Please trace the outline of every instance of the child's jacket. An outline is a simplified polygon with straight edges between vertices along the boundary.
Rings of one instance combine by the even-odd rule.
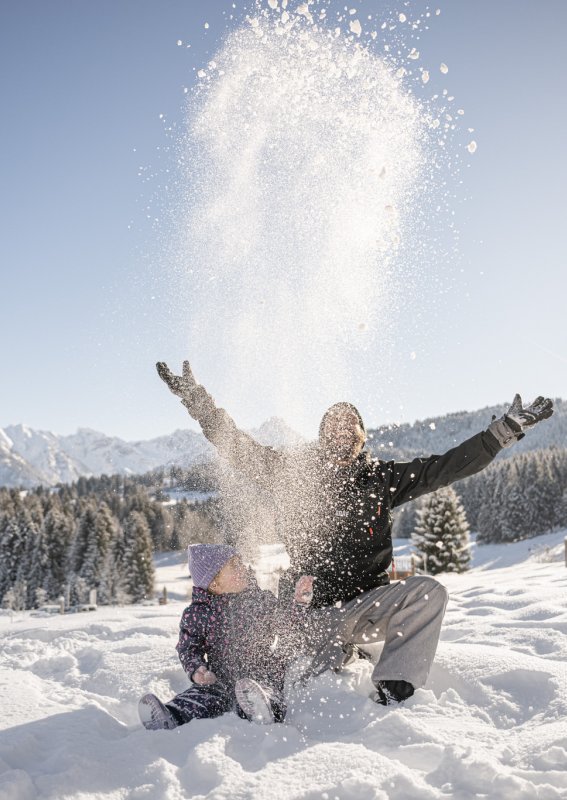
[[[192,603],[183,612],[177,649],[182,666],[190,678],[198,667],[204,665],[216,675],[218,680],[231,693],[238,678],[250,677],[278,689],[282,688],[285,668],[300,652],[305,641],[307,608],[302,604],[280,605],[275,595],[258,587],[255,579],[251,576],[251,585],[242,593],[215,595],[202,588],[193,588]]]

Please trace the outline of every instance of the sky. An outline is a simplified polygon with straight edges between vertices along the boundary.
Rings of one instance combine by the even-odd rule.
[[[216,355],[224,328],[220,319],[217,340],[191,350],[189,309],[180,302],[168,245],[182,175],[177,172],[177,144],[187,125],[186,100],[198,80],[197,72],[213,58],[228,33],[244,23],[245,7],[240,2],[120,0],[27,2],[4,0],[0,12],[0,79],[3,108],[1,181],[0,296],[1,388],[0,427],[20,423],[66,435],[83,426],[128,439],[144,439],[195,425],[156,377],[154,363],[163,359],[175,368],[190,357],[198,377],[244,427],[254,427],[275,413],[309,436],[316,432],[316,420],[331,398],[306,384],[306,413],[300,416],[263,388],[256,372],[247,393],[237,392]],[[396,336],[388,339],[389,359],[364,369],[346,396],[360,407],[367,425],[407,421],[509,401],[517,390],[524,396],[567,397],[567,336],[564,325],[567,257],[565,239],[567,164],[564,153],[566,64],[563,56],[567,6],[562,0],[454,0],[430,6],[441,11],[419,41],[420,62],[434,77],[421,93],[446,87],[464,113],[478,149],[466,157],[450,211],[459,232],[458,252],[439,246],[439,264],[418,298],[408,286],[408,304],[396,307]],[[366,0],[352,4],[361,18],[423,12],[426,2],[387,3]],[[441,62],[450,68],[445,76],[438,73]],[[332,12],[345,4],[331,3]]]

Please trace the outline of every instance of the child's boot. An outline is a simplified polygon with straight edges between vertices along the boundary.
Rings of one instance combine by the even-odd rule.
[[[237,681],[235,685],[235,693],[239,707],[248,719],[259,724],[267,724],[284,721],[286,710],[282,697],[270,687],[263,686],[254,680],[246,678]]]
[[[142,723],[147,730],[151,730],[172,729],[178,726],[178,724],[171,712],[154,694],[148,693],[141,698],[138,705],[139,716]]]

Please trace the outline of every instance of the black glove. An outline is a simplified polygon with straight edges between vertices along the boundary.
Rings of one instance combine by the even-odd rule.
[[[553,403],[551,399],[540,396],[535,399],[530,405],[524,408],[522,404],[521,396],[517,393],[510,407],[504,416],[505,420],[515,432],[522,432],[544,419],[549,418],[553,413]]]
[[[542,420],[550,417],[553,412],[553,403],[551,399],[539,397],[524,409],[520,395],[516,394],[508,411],[499,419],[494,418],[488,429],[495,437],[502,447],[507,447],[524,437],[524,431]]]
[[[210,413],[214,408],[214,402],[203,386],[197,384],[188,361],[184,361],[182,375],[178,376],[173,374],[164,362],[158,362],[156,366],[159,376],[167,385],[171,392],[181,398],[183,404],[194,418],[198,420]]]

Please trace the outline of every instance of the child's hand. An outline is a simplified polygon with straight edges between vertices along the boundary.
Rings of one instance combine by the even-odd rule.
[[[313,597],[313,590],[314,576],[310,576],[304,575],[299,578],[295,586],[294,601],[298,603],[306,605],[310,603]]]
[[[210,685],[215,683],[217,679],[215,674],[204,666],[200,666],[192,675],[192,681],[199,685]]]

